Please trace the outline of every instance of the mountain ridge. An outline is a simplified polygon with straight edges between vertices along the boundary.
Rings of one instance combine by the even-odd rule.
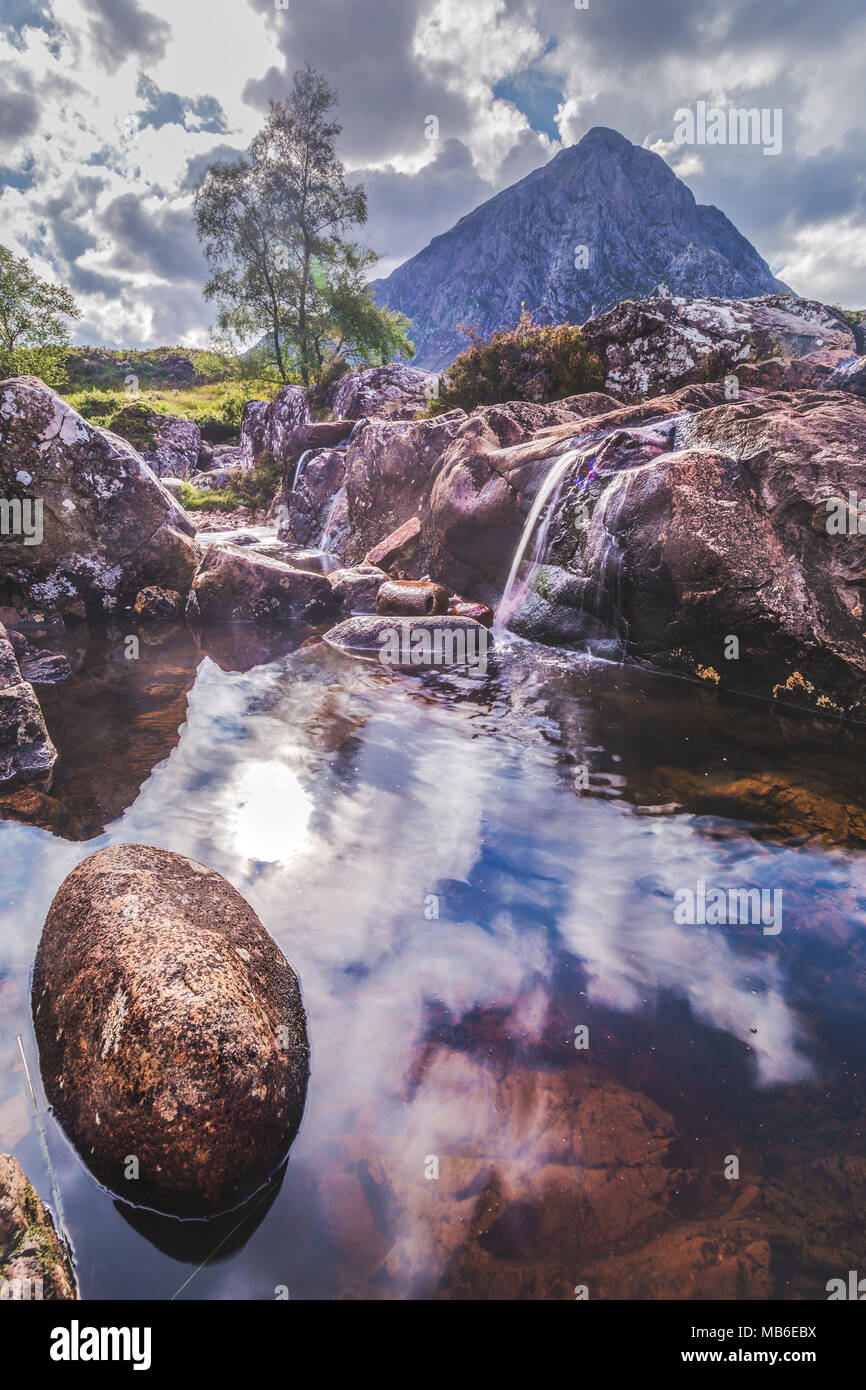
[[[417,365],[440,371],[466,345],[458,323],[471,321],[484,334],[516,322],[522,303],[543,318],[579,323],[627,298],[646,297],[659,290],[675,295],[745,298],[787,290],[752,245],[717,206],[701,204],[659,155],[634,144],[609,127],[594,127],[577,143],[558,152],[550,161],[473,209],[385,278],[371,282],[378,302],[405,313],[412,321]]]

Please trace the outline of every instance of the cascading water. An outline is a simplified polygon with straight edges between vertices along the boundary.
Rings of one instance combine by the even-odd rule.
[[[318,451],[314,449],[309,449],[301,454],[296,465],[290,494],[294,493],[302,477],[308,461],[311,457],[315,455]]]
[[[575,465],[591,458],[593,448],[569,450],[555,458],[535,499],[523,529],[496,614],[498,627],[506,627],[522,603],[528,591],[532,574],[543,560],[551,524],[558,505],[566,478]],[[519,578],[520,570],[543,512],[543,518],[524,577]],[[588,472],[582,483],[587,482]]]

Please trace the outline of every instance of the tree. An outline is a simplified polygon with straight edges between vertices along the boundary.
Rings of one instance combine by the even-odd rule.
[[[334,145],[342,127],[328,117],[337,96],[309,65],[295,74],[292,92],[286,103],[273,103],[266,124],[250,145],[247,157],[233,163],[220,162],[210,167],[195,193],[196,228],[212,272],[203,293],[218,306],[217,328],[232,343],[263,335],[281,380],[300,379],[306,384],[319,376],[328,361],[343,352],[365,362],[387,361],[399,353],[411,356],[412,346],[406,335],[408,320],[378,308],[366,287],[367,271],[379,256],[350,239],[350,229],[366,222],[367,208],[364,188],[348,185]]]
[[[81,318],[80,311],[69,289],[39,279],[25,258],[16,258],[8,249],[0,244],[0,377],[27,374],[38,375],[51,384],[60,383],[70,334],[66,320]]]

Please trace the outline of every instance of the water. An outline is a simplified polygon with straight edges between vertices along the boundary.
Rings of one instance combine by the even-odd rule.
[[[417,676],[354,662],[316,644],[269,653],[264,665],[229,633],[211,642],[212,660],[182,631],[152,634],[137,663],[124,660],[121,634],[73,631],[64,641],[76,673],[67,685],[42,692],[47,722],[61,755],[52,792],[0,793],[0,1149],[14,1152],[46,1201],[52,1196],[14,1039],[23,1034],[85,1298],[269,1299],[284,1285],[293,1297],[569,1298],[582,1281],[595,1297],[825,1297],[825,1282],[861,1265],[866,1181],[863,1123],[866,1100],[864,732],[780,715],[677,681],[500,637],[486,674]],[[313,1058],[306,1114],[285,1171],[239,1226],[172,1223],[123,1205],[97,1187],[49,1114],[42,1094],[27,995],[33,957],[52,894],[75,864],[104,845],[127,841],[165,846],[214,866],[244,894],[301,976]],[[784,928],[689,926],[674,921],[674,893],[699,883],[784,890]],[[739,1180],[723,1176],[730,1155],[740,1161]]]
[[[534,500],[520,537],[497,611],[497,621],[505,628],[525,598],[533,572],[544,560],[551,523],[555,515],[564,485],[570,474],[591,457],[591,449],[570,449],[555,458]],[[520,572],[534,535],[535,543],[526,574],[521,580]]]

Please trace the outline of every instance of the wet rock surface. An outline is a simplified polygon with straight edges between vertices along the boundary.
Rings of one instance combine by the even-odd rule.
[[[69,1253],[56,1231],[52,1217],[28,1180],[14,1157],[0,1152],[0,1299],[16,1301],[68,1301],[77,1299],[76,1284]]]
[[[24,677],[5,628],[0,624],[0,784],[34,780],[46,780],[56,760],[56,751],[48,734],[42,712],[31,683]]]
[[[80,864],[64,881],[51,906],[38,949],[33,984],[33,1013],[45,1091],[64,1129],[97,1179],[126,1200],[172,1214],[203,1217],[236,1207],[266,1182],[282,1162],[302,1118],[308,1071],[306,1024],[297,978],[251,909],[220,874],[171,852],[134,844],[105,849]]]

